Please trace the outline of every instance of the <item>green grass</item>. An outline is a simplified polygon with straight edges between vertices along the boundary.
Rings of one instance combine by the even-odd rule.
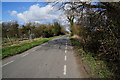
[[[8,47],[4,48],[2,48],[2,59],[7,57],[12,56],[16,54],[18,54],[27,50],[31,48],[46,42],[56,37],[52,37],[50,38],[44,38],[39,40],[35,40],[31,42],[23,43],[19,44],[15,46]]]
[[[10,38],[11,41],[8,40],[7,38],[4,38],[2,39],[2,47],[7,47],[7,46],[10,46],[14,44],[18,44],[19,43],[19,41],[24,41],[19,38]],[[25,39],[28,40],[28,39]],[[12,42],[11,42],[12,41]]]
[[[92,75],[96,75],[100,78],[109,78],[114,75],[113,74],[113,73],[109,71],[109,70],[104,61],[97,59],[94,57],[93,58],[93,53],[87,52],[87,53],[83,50],[81,45],[80,44],[77,39],[73,38],[70,38],[73,46],[75,50],[75,52],[76,50],[78,54],[81,59],[82,57],[83,63],[88,65],[90,69],[89,74]]]

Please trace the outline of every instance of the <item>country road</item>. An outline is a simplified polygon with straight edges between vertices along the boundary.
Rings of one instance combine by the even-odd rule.
[[[26,51],[21,54],[16,55],[5,59],[2,61],[2,77],[5,78],[80,78],[82,77],[78,68],[78,65],[75,58],[70,41],[67,37],[69,36],[67,35],[51,40],[48,42],[38,46]]]

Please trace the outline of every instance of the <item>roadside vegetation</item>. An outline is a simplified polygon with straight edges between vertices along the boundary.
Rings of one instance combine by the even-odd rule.
[[[79,41],[80,40],[78,40],[74,38],[69,39],[71,40],[73,48],[76,54],[79,58],[80,60],[81,58],[82,63],[84,66],[85,70],[87,70],[88,75],[92,78],[110,78],[114,76],[114,75],[109,69],[107,66],[105,61],[104,60],[100,60],[95,57],[93,56],[95,56],[94,53],[89,52],[85,52],[82,47]]]
[[[25,42],[20,44],[8,47],[2,48],[2,58],[4,58],[15,55],[16,54],[18,54],[27,50],[31,48],[46,42],[56,37],[51,37],[49,38],[40,38],[36,40],[33,40],[29,42]]]
[[[66,34],[66,32],[63,25],[62,27],[58,22],[54,22],[53,24],[41,24],[33,22],[30,22],[23,25],[18,24],[16,21],[11,21],[9,22],[3,22],[2,25],[3,25],[2,32],[2,58],[5,58],[13,55],[18,54],[31,48],[35,46],[39,45],[48,41],[56,37],[57,36]]]
[[[66,14],[70,25],[70,28],[72,36],[77,39],[79,44],[76,44],[76,46],[78,46],[80,45],[86,54],[85,57],[91,61],[91,59],[93,60],[91,63],[95,60],[94,59],[100,60],[100,62],[103,61],[103,65],[104,64],[106,65],[101,69],[100,68],[99,74],[102,78],[103,77],[120,78],[120,40],[119,42],[120,34],[120,13],[120,2],[95,2],[97,3],[91,2],[90,3],[84,2],[67,2],[62,4],[64,5],[62,6],[66,6],[66,3],[68,8],[69,9],[65,9]],[[107,76],[106,77],[107,73],[106,68],[115,75]],[[96,61],[97,62],[95,66],[99,66],[99,60],[98,62]],[[101,70],[103,73],[101,75]],[[105,74],[103,74],[104,72],[105,70]],[[90,65],[94,65],[94,62],[93,64]]]
[[[9,21],[7,22],[2,22],[2,45],[3,47],[9,45],[16,43],[18,43],[24,40],[30,40],[36,38],[47,38],[60,35],[64,35],[66,32],[63,25],[62,27],[58,22],[54,22],[53,24],[41,24],[33,22],[29,22],[23,25],[18,24],[17,21]]]

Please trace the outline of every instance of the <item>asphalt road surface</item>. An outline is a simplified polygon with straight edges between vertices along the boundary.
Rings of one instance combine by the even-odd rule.
[[[24,52],[25,53],[20,54],[7,58],[2,61],[2,77],[5,78],[79,78],[81,77],[80,74],[76,61],[75,56],[74,57],[72,47],[70,41],[67,37],[67,35],[60,37],[52,40],[48,42],[33,48],[29,50]]]

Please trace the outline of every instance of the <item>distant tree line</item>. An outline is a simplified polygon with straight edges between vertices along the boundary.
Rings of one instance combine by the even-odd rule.
[[[54,24],[42,24],[34,23],[30,22],[25,24],[26,25],[20,25],[15,21],[12,21],[8,22],[3,22],[2,25],[2,34],[3,42],[5,38],[6,39],[9,41],[13,41],[10,39],[13,38],[17,40],[18,39],[22,40],[25,39],[40,38],[46,38],[60,35],[64,35],[66,32],[64,26],[61,25],[57,22],[52,23]]]

